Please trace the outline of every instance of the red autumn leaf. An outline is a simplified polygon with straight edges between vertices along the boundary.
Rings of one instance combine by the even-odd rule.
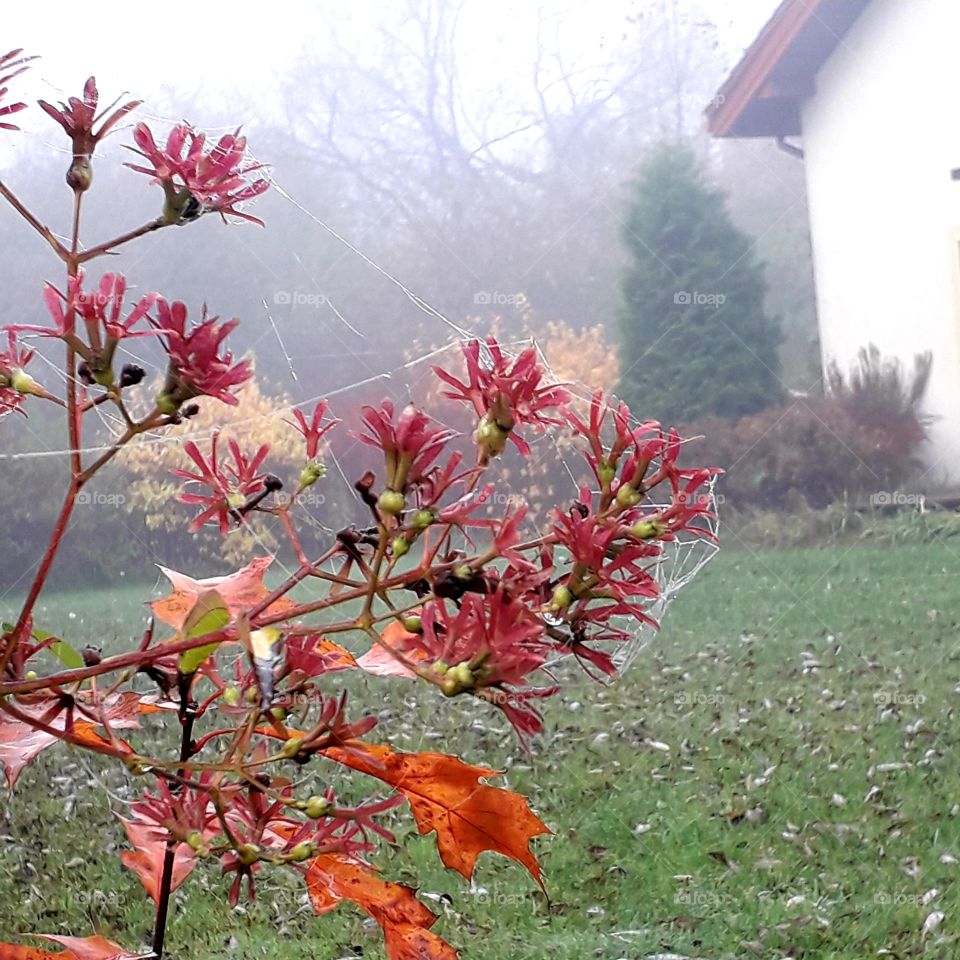
[[[83,938],[53,935],[38,935],[45,939],[57,942],[68,949],[61,951],[49,951],[33,947],[4,943],[0,943],[0,960],[136,960],[140,955],[130,952],[100,936],[94,936]]]
[[[145,890],[155,903],[159,903],[159,889],[163,862],[167,845],[165,840],[157,837],[155,826],[138,822],[118,816],[126,831],[130,843],[135,849],[131,851],[121,851],[120,856],[122,864],[138,876]],[[171,886],[171,890],[176,890],[188,877],[196,865],[195,853],[187,843],[181,843],[176,846]]]
[[[395,753],[389,746],[354,743],[349,748],[335,747],[325,750],[323,754],[338,762],[388,783],[404,794],[410,802],[421,836],[436,830],[438,848],[443,864],[470,879],[479,853],[486,851],[498,852],[523,864],[543,889],[539,864],[530,849],[530,841],[536,836],[552,832],[531,810],[525,797],[513,792],[480,784],[479,778],[499,775],[496,770],[468,765],[453,756],[430,753]]]
[[[270,556],[255,559],[242,569],[231,575],[198,580],[161,566],[161,570],[172,584],[173,592],[164,598],[149,602],[154,614],[161,621],[177,629],[181,628],[188,613],[192,610],[201,594],[214,589],[226,604],[232,618],[254,606],[271,592],[263,583],[263,577],[274,558]],[[282,597],[269,607],[270,612],[278,612],[295,607],[294,601]]]
[[[41,752],[58,741],[57,736],[0,713],[0,766],[4,770],[9,788],[13,788],[23,768],[33,761]],[[112,727],[124,728],[138,725],[134,715],[130,714],[131,701],[119,698],[116,703],[107,707],[106,716]],[[73,738],[89,744],[109,745],[111,741],[97,733],[94,724],[84,721],[78,721],[73,724],[72,732]],[[47,726],[62,732],[66,719],[62,713],[45,722]],[[120,739],[119,743],[126,752],[133,752],[129,745]],[[41,719],[42,712],[30,714]],[[139,698],[132,694],[134,701]],[[137,710],[135,703],[131,708]]]
[[[393,621],[384,630],[380,638],[380,642],[373,645],[369,651],[357,658],[356,664],[367,672],[374,675],[412,678],[417,675],[390,651],[397,651],[404,659],[412,661],[425,659],[426,655],[420,648],[410,647],[409,641],[416,639],[416,635],[408,632],[399,621]]]
[[[390,960],[456,960],[458,954],[450,945],[427,929],[403,923],[389,925],[385,930],[385,944]]]
[[[84,938],[54,935],[41,935],[46,939],[59,943],[67,948],[67,953],[52,954],[57,957],[71,956],[79,960],[132,960],[140,955],[126,950],[98,935]]]
[[[436,916],[418,900],[411,888],[383,880],[364,865],[337,854],[322,854],[310,862],[306,877],[309,896],[316,912],[321,915],[332,909],[342,900],[349,900],[362,908],[383,928],[389,960],[456,960],[457,955],[451,946],[428,930],[436,922]]]

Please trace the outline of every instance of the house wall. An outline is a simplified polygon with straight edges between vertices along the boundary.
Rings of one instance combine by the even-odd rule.
[[[925,484],[960,484],[960,183],[950,179],[950,171],[960,166],[960,4],[957,0],[873,0],[816,76],[817,94],[804,106],[803,131],[823,361],[850,365],[860,347],[874,341],[884,354],[899,356],[912,369],[913,354],[930,348],[935,355],[925,408],[936,417],[926,455]]]

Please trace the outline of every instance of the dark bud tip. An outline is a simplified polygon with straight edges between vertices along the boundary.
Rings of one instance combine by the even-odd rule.
[[[81,652],[82,658],[86,666],[94,666],[100,663],[102,659],[102,654],[100,649],[87,645]]]
[[[282,480],[278,477],[269,473],[264,479],[264,487],[267,492],[275,492],[281,490],[284,485]]]
[[[189,419],[198,414],[200,410],[200,405],[196,403],[192,403],[185,406],[180,412],[181,417],[184,419]]]
[[[80,363],[77,369],[77,374],[82,383],[88,386],[92,385],[95,381],[90,367],[88,363],[85,361]]]
[[[121,371],[120,384],[121,388],[129,387],[139,383],[146,377],[146,371],[138,365],[134,364],[125,364]]]

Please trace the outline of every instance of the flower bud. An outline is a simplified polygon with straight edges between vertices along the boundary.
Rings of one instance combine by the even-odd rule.
[[[421,530],[425,529],[437,521],[436,513],[430,509],[419,509],[412,516],[411,524],[414,529]]]
[[[422,620],[420,616],[414,615],[402,617],[401,622],[403,629],[410,633],[420,633],[422,630]]]
[[[501,427],[488,414],[478,425],[475,435],[475,439],[486,457],[490,458],[498,456],[505,448],[509,432]]]
[[[9,382],[10,388],[22,395],[33,395],[43,397],[47,396],[46,391],[28,374],[20,368],[15,368],[10,371]]]
[[[241,702],[241,692],[236,686],[231,684],[225,687],[222,694],[224,703],[231,707],[236,707]]]
[[[642,498],[636,491],[632,485],[625,483],[620,486],[617,492],[616,499],[617,503],[623,506],[634,506],[639,503]]]
[[[448,674],[454,677],[463,690],[473,687],[475,682],[475,678],[469,661],[465,660],[455,666]]]
[[[556,610],[565,610],[570,606],[574,598],[569,588],[565,585],[558,585],[554,591],[550,606]]]
[[[604,459],[600,464],[598,470],[599,478],[603,486],[606,487],[610,485],[616,476],[616,469],[615,465]]]
[[[93,170],[89,156],[75,156],[65,178],[67,183],[75,193],[85,192],[93,183]]]
[[[244,843],[237,848],[237,855],[241,863],[247,867],[257,862],[261,856],[259,848],[255,845],[250,843]]]
[[[406,554],[409,550],[410,545],[408,540],[404,537],[399,535],[394,537],[391,543],[391,551],[394,559],[398,559]]]
[[[315,856],[317,852],[317,848],[316,844],[310,841],[307,841],[296,844],[287,855],[287,859],[293,862],[302,862]]]
[[[326,474],[326,467],[320,460],[315,458],[309,461],[302,469],[299,478],[299,484],[303,489],[312,485]]]
[[[317,819],[326,815],[332,807],[326,796],[314,795],[309,797],[303,810],[310,819]]]
[[[377,502],[378,510],[383,514],[390,516],[394,516],[402,512],[405,506],[405,499],[402,493],[391,489],[387,489],[382,493]]]
[[[653,538],[662,535],[667,529],[665,524],[658,518],[652,518],[635,523],[629,529],[629,533],[636,538],[644,540]]]

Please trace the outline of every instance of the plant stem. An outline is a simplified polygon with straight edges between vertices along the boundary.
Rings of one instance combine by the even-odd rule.
[[[16,646],[22,639],[36,601],[44,585],[65,532],[74,507],[79,486],[74,478],[69,487],[54,530],[38,570],[14,628],[7,637],[7,642],[0,658],[0,677],[4,674],[9,664]]]
[[[177,841],[171,836],[167,842],[162,869],[152,947],[155,960],[161,960],[163,952]],[[181,695],[180,717],[182,729],[179,759],[183,764],[190,759],[192,751],[192,733],[195,716],[193,705],[187,702],[190,693],[186,692]],[[177,775],[182,778],[187,774],[185,768],[181,767]],[[179,793],[178,785],[174,784],[171,788],[172,792]]]
[[[120,245],[161,228],[167,224],[162,218],[157,218],[110,241],[100,244],[85,251],[77,256],[77,263],[82,264],[106,253]]]

